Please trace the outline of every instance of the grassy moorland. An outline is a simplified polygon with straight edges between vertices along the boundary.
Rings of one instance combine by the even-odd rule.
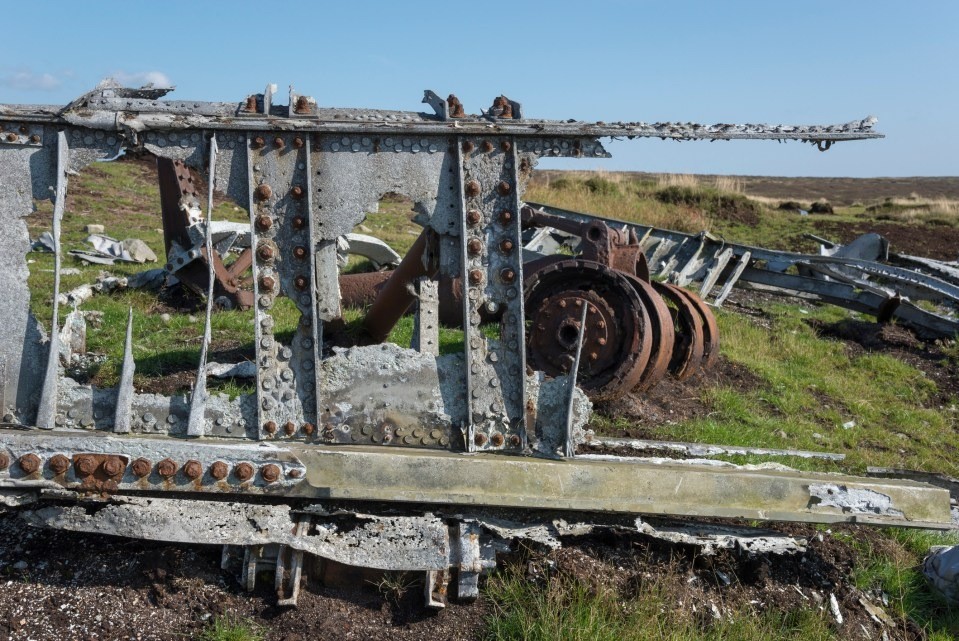
[[[749,372],[748,386],[709,379],[686,389],[707,411],[692,419],[657,424],[649,430],[657,438],[781,448],[829,450],[847,455],[843,464],[787,459],[796,467],[862,472],[868,464],[959,474],[959,400],[956,396],[957,341],[910,345],[908,359],[901,350],[866,347],[833,337],[822,328],[871,321],[835,307],[802,305],[784,300],[750,303],[752,314],[733,304],[718,312],[723,361]],[[827,606],[811,598],[790,603],[720,586],[706,596],[684,589],[697,562],[665,564],[650,577],[640,567],[646,558],[616,564],[601,551],[590,552],[612,576],[623,570],[622,563],[635,563],[636,579],[597,587],[583,573],[559,571],[531,581],[527,564],[513,564],[489,578],[483,594],[490,611],[482,634],[492,639],[839,639],[860,633],[835,624]],[[931,253],[959,246],[959,201],[907,193],[870,200],[868,195],[825,213],[798,214],[814,207],[805,194],[753,196],[739,179],[548,172],[534,177],[526,199],[692,233],[703,230],[738,242],[783,249],[814,251],[816,246],[805,233],[841,240],[863,228],[880,228],[899,246],[921,254],[926,246],[908,244],[926,238]],[[125,290],[92,298],[79,309],[102,311],[103,321],[89,325],[87,349],[107,357],[87,372],[90,383],[107,386],[117,381],[127,310],[133,307],[137,389],[188,390],[199,353],[204,320],[197,301],[177,301],[145,291]],[[952,639],[959,635],[959,613],[930,593],[916,567],[930,544],[959,542],[953,535],[892,530],[864,539],[853,529],[822,530],[820,534],[850,555],[847,583],[865,594],[884,594],[892,638]],[[72,180],[63,231],[64,249],[84,248],[85,224],[103,224],[111,237],[144,239],[162,258],[159,199],[152,168],[142,161],[92,166]],[[252,313],[217,311],[213,317],[212,359],[252,358]],[[406,203],[384,198],[379,212],[368,215],[365,227],[403,253],[419,233]],[[33,313],[50,327],[53,258],[50,254],[29,254]],[[80,271],[63,278],[62,292],[94,280],[103,269],[122,277],[146,268],[140,265],[88,266],[64,256],[64,265]],[[627,433],[632,428],[631,417],[610,413],[596,417],[593,428],[605,434]],[[278,333],[294,331],[298,317],[293,306],[282,301],[276,307]],[[33,238],[50,226],[49,202],[26,220]],[[245,220],[246,211],[221,201],[213,214],[220,219]],[[709,597],[723,605],[719,618],[689,606]],[[390,338],[408,345],[413,323],[407,317]],[[218,390],[229,395],[249,391],[248,383],[224,382]],[[453,329],[443,331],[444,350],[456,350],[461,339]],[[224,640],[231,627],[218,621],[204,638]],[[351,309],[346,320],[356,323],[362,312]],[[732,586],[748,583],[733,575]]]

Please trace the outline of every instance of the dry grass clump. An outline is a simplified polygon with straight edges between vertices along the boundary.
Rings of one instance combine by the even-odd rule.
[[[904,223],[911,223],[948,226],[954,227],[959,226],[959,201],[944,198],[927,199],[914,194],[907,198],[887,198],[881,202],[872,204],[866,207],[864,215],[880,220],[885,220]]]

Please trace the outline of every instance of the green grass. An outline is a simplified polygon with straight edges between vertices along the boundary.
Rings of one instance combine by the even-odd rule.
[[[494,608],[487,620],[488,628],[486,638],[490,641],[522,640],[531,641],[584,641],[721,640],[756,641],[772,639],[796,640],[837,639],[830,626],[827,616],[810,608],[782,611],[775,608],[745,608],[716,620],[703,610],[693,613],[689,603],[677,603],[676,583],[682,584],[684,577],[664,573],[644,582],[638,592],[627,597],[614,590],[596,590],[571,577],[552,577],[544,586],[526,579],[516,568],[509,568],[493,576],[487,584],[486,592]]]
[[[265,633],[261,626],[250,620],[226,616],[217,617],[196,637],[197,641],[262,641],[265,637]]]

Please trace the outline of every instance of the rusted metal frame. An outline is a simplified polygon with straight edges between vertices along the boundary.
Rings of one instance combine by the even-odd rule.
[[[213,256],[212,227],[213,198],[217,149],[216,135],[210,135],[208,150],[209,158],[207,179],[208,189],[208,200],[204,240],[208,268],[204,330],[196,378],[191,396],[187,425],[187,436],[194,437],[203,436],[206,432],[205,412],[207,399],[206,370],[208,354],[212,333],[212,315],[215,275]]]
[[[52,227],[52,233],[54,245],[54,289],[53,293],[51,331],[45,372],[36,421],[37,426],[43,429],[54,429],[55,419],[58,402],[58,382],[60,377],[59,320],[59,298],[61,271],[61,228],[65,205],[70,164],[70,152],[65,131],[59,131],[57,137],[56,181]]]
[[[565,429],[564,448],[564,457],[571,458],[575,456],[576,445],[573,432],[574,428],[573,421],[573,407],[575,402],[577,374],[579,370],[589,304],[583,304],[579,325],[578,337],[572,366],[568,375],[568,386],[569,386]]]

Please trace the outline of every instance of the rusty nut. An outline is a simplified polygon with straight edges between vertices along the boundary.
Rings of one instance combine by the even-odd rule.
[[[481,447],[485,445],[487,441],[486,435],[482,433],[476,433],[474,436],[474,444]]]
[[[273,247],[267,243],[263,243],[258,246],[257,250],[257,254],[260,259],[267,262],[272,261],[274,257],[274,252]]]
[[[511,268],[504,268],[500,273],[500,277],[502,281],[506,283],[510,283],[514,282],[516,276],[515,271]]]
[[[480,184],[476,179],[467,181],[465,188],[465,192],[466,196],[471,198],[476,197],[480,194],[481,188]]]
[[[269,199],[272,195],[272,189],[269,184],[263,183],[258,185],[255,191],[256,197],[260,200],[265,200]]]
[[[478,225],[482,218],[480,211],[475,209],[471,209],[467,211],[466,218],[467,223],[472,226]]]
[[[462,145],[462,148],[463,152],[468,153],[472,152],[474,148],[474,144],[470,141],[464,141]]]
[[[74,462],[77,474],[80,476],[88,476],[93,474],[98,466],[96,458],[90,455],[81,455],[76,457]]]
[[[143,478],[148,476],[152,469],[152,465],[151,461],[145,458],[138,458],[133,463],[131,467],[133,474],[138,478]]]
[[[479,255],[483,250],[483,245],[482,241],[477,238],[473,238],[468,241],[467,246],[467,250],[470,255]]]
[[[482,143],[481,148],[484,153],[489,153],[493,151],[494,147],[493,142],[487,140]]]
[[[292,220],[292,225],[294,230],[300,230],[304,228],[306,224],[305,218],[301,216],[295,216]]]
[[[502,253],[507,254],[511,253],[514,247],[514,243],[509,239],[503,239],[499,244],[499,248]]]
[[[242,462],[235,466],[234,470],[234,474],[239,481],[246,482],[252,478],[254,471],[253,467],[250,463]]]
[[[264,431],[269,434],[273,434],[277,431],[277,426],[275,422],[271,420],[264,423],[263,428]]]
[[[276,149],[283,149],[285,146],[285,142],[283,138],[278,136],[274,138],[273,145]]]
[[[307,255],[307,249],[302,246],[296,246],[293,250],[293,255],[295,259],[301,260],[305,259]]]
[[[265,145],[265,139],[261,136],[256,136],[253,140],[253,147],[256,149],[262,149]],[[255,101],[253,106],[255,107]],[[253,111],[255,111],[254,107]]]
[[[116,456],[109,456],[103,461],[101,466],[105,474],[109,477],[114,477],[122,474],[125,468],[125,464],[121,458]]]
[[[508,152],[510,151],[512,146],[511,145],[510,141],[506,140],[503,140],[500,145],[501,148],[503,152]]]
[[[506,196],[510,194],[512,190],[511,184],[505,181],[501,181],[497,186],[497,192],[502,196]]]
[[[311,436],[315,430],[315,426],[311,423],[307,422],[302,426],[302,430],[307,436]]]
[[[293,198],[299,200],[306,194],[302,186],[297,185],[292,187],[291,194]]]
[[[260,215],[256,218],[255,224],[258,231],[263,232],[270,230],[273,224],[273,219],[269,216],[264,214]]]
[[[183,467],[183,472],[186,477],[191,480],[195,480],[201,477],[203,473],[203,468],[201,463],[196,460],[188,460]]]
[[[70,468],[70,462],[68,458],[61,454],[57,454],[50,459],[48,463],[49,467],[56,476],[64,473]]]
[[[5,452],[0,452],[0,470],[6,470],[10,464],[10,460],[9,455]]]
[[[228,474],[228,465],[223,461],[215,461],[210,467],[210,476],[216,480],[224,480]]]
[[[263,275],[260,280],[260,284],[261,288],[266,290],[273,291],[275,287],[276,283],[275,279],[271,276],[267,275]]]
[[[284,425],[284,431],[286,435],[291,436],[296,432],[296,427],[295,422],[289,421]]]
[[[176,474],[178,467],[176,463],[171,458],[165,458],[158,463],[156,468],[158,474],[162,477],[167,479],[171,478]]]
[[[297,149],[299,149],[303,147],[305,143],[304,144],[304,139],[298,136],[293,139],[293,147]]]
[[[474,269],[469,272],[469,280],[470,284],[474,285],[478,285],[482,283],[484,275],[483,271],[479,269]]]
[[[503,434],[497,432],[492,435],[490,441],[491,439],[491,444],[495,447],[500,447],[504,444],[505,440]]]
[[[295,288],[298,290],[303,290],[307,288],[308,284],[308,280],[305,276],[301,275],[297,275],[294,279],[293,283]]]
[[[511,211],[507,209],[505,209],[500,212],[499,217],[499,222],[504,225],[509,224],[513,219],[513,215]]]

